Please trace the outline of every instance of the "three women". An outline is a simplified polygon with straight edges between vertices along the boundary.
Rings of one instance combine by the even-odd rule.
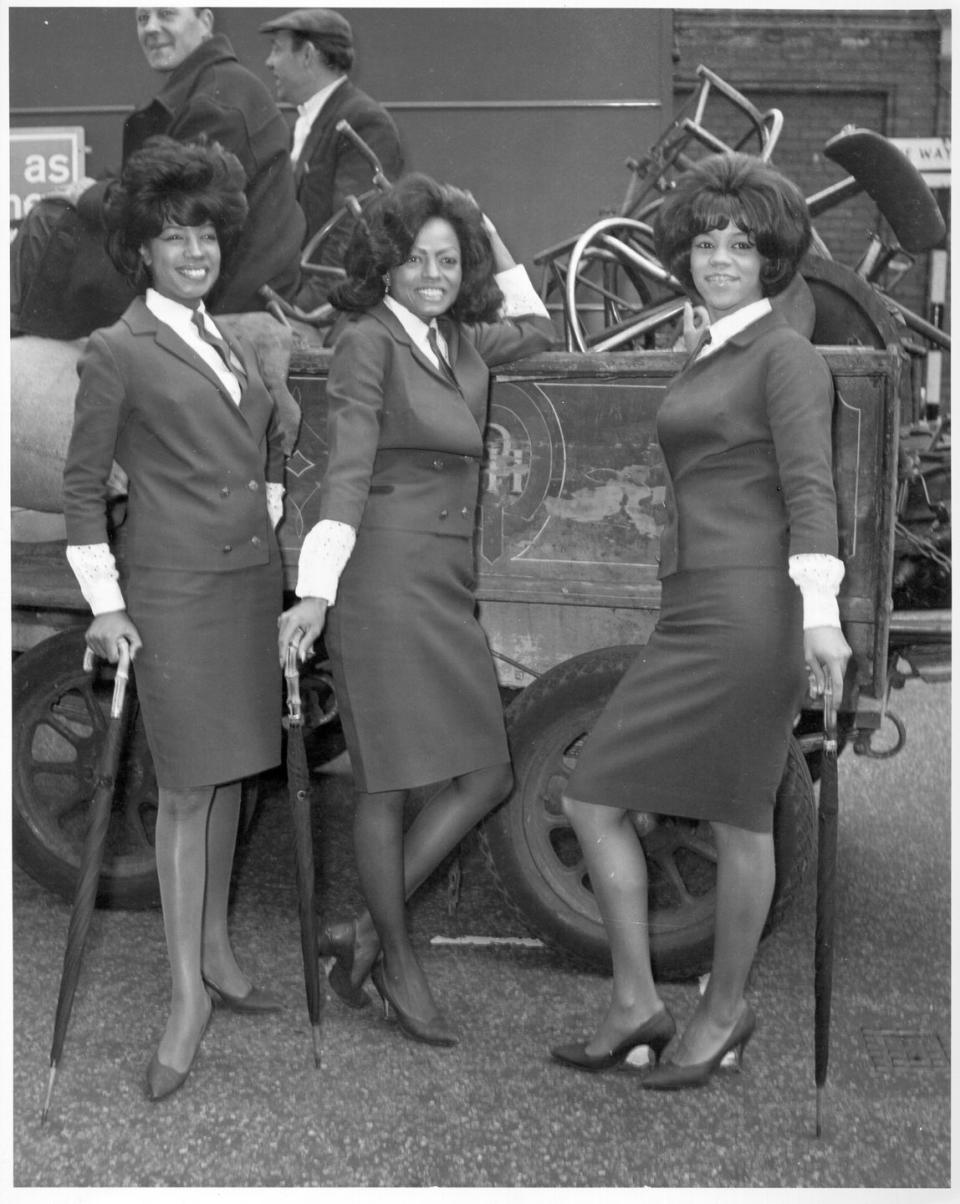
[[[671,385],[658,422],[668,473],[668,524],[662,539],[662,611],[655,633],[601,715],[569,784],[564,806],[580,841],[611,946],[614,970],[612,1002],[590,1038],[553,1049],[564,1064],[597,1071],[619,1064],[636,1044],[662,1053],[676,1031],[653,983],[646,932],[646,866],[630,813],[640,810],[707,819],[715,829],[718,857],[716,944],[709,986],[673,1056],[643,1081],[652,1090],[702,1084],[731,1049],[743,1050],[756,1023],[743,994],[773,890],[772,810],[792,724],[804,691],[841,693],[849,649],[840,631],[836,596],[841,578],[830,454],[831,379],[822,358],[769,303],[792,281],[810,240],[809,218],[797,189],[767,166],[741,155],[711,156],[685,177],[657,214],[657,251],[710,316],[709,335]],[[409,1037],[436,1045],[456,1044],[457,1026],[435,1001],[406,931],[405,901],[471,828],[509,792],[511,774],[495,674],[475,611],[472,539],[490,367],[548,347],[553,331],[546,312],[494,229],[467,194],[410,176],[373,204],[347,255],[348,279],[334,299],[346,314],[327,381],[329,453],[318,523],[302,544],[297,603],[279,619],[279,657],[309,655],[324,629],[357,787],[354,839],[365,913],[324,930],[320,952],[335,959],[330,984],[351,1006],[364,1007],[367,974]],[[147,373],[129,349],[166,343],[164,355],[183,360],[184,317],[161,300],[195,313],[216,274],[220,229],[213,209],[163,201],[151,226],[124,219],[128,243],[153,273],[158,302],[136,302],[117,326],[95,336],[85,354],[76,430],[66,477],[70,545],[85,545],[108,597],[102,496],[113,453],[130,475],[129,616],[117,601],[93,622],[87,642],[112,660],[120,637],[142,652],[137,668],[148,731],[162,781],[158,852],[174,984],[174,1008],[150,1072],[154,1097],[182,1083],[209,1013],[204,982],[237,1007],[264,1001],[237,968],[226,938],[225,892],[236,822],[233,780],[277,762],[276,723],[263,700],[277,684],[276,647],[269,671],[263,662],[265,620],[280,588],[270,521],[279,504],[278,458],[253,359],[239,346],[240,416],[248,427],[235,469],[215,460],[178,448],[155,433],[158,415],[171,410],[170,432],[209,409],[223,425],[223,382],[206,381],[204,411],[180,415],[159,360]],[[240,739],[245,760],[202,753],[171,757],[179,675],[191,681],[201,657],[200,627],[214,632],[220,672],[228,642],[244,634],[243,685],[252,702]],[[239,584],[250,608],[223,628],[205,600]],[[441,787],[404,835],[403,812],[408,790],[435,782]],[[189,605],[191,639],[178,639],[168,616]],[[191,240],[188,261],[168,249],[169,231]],[[196,525],[182,545],[170,535],[189,513]],[[217,543],[226,560],[209,569],[209,547]]]

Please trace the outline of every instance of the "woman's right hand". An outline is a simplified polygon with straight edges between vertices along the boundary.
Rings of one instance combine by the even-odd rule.
[[[318,597],[307,597],[282,613],[278,620],[278,642],[280,665],[286,667],[288,651],[291,646],[295,647],[300,661],[306,661],[312,653],[314,644],[323,631],[328,604],[326,600]]]
[[[114,664],[119,661],[119,642],[122,638],[128,642],[131,661],[135,660],[137,653],[142,646],[142,641],[138,631],[125,610],[104,613],[95,617],[85,633],[86,644],[95,655],[104,660]]]
[[[710,325],[709,314],[704,306],[695,306],[689,300],[684,303],[682,318],[682,337],[683,345],[688,354],[695,350],[704,331]]]

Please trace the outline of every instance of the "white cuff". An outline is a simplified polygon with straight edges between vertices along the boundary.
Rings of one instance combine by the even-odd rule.
[[[356,530],[349,525],[335,520],[321,520],[306,535],[301,546],[296,594],[299,598],[314,597],[325,599],[330,607],[335,604],[339,579],[349,559],[356,541]]]
[[[107,543],[92,545],[67,546],[66,555],[85,599],[90,606],[93,614],[97,615],[127,609],[119,586],[115,560]]]
[[[835,557],[824,554],[807,553],[790,556],[788,564],[789,575],[801,592],[803,603],[803,630],[821,626],[840,628],[840,622],[837,596],[845,571],[843,562]]]
[[[520,316],[533,315],[549,317],[548,311],[530,280],[525,268],[521,263],[495,275],[495,279],[505,298],[500,311],[501,317],[507,319]]]
[[[269,517],[274,530],[283,518],[284,508],[283,500],[285,493],[285,489],[282,483],[266,481],[266,503]]]

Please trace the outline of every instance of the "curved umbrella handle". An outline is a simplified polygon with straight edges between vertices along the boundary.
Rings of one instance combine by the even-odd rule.
[[[129,671],[131,660],[129,641],[122,636],[118,641],[118,659],[110,715],[114,719],[119,718],[123,705],[126,688],[129,678]],[[83,668],[84,672],[92,673],[97,655],[88,647],[84,651]]]
[[[284,672],[287,690],[287,706],[289,714],[288,722],[299,727],[303,722],[299,672],[297,662],[297,646],[292,643],[288,646]]]

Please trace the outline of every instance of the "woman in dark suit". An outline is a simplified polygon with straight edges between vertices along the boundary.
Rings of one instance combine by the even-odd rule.
[[[517,267],[496,231],[468,195],[421,176],[409,176],[372,205],[347,254],[348,279],[331,300],[351,315],[337,341],[327,386],[329,459],[322,487],[320,521],[303,543],[297,592],[303,600],[282,616],[279,635],[281,661],[292,643],[306,657],[327,621],[327,643],[357,789],[354,836],[358,872],[368,911],[356,921],[332,926],[324,932],[320,951],[337,959],[329,977],[334,990],[355,1007],[368,1001],[360,986],[373,966],[373,982],[409,1037],[437,1045],[454,1045],[459,1034],[434,1001],[408,936],[404,901],[480,819],[508,793],[512,780],[496,676],[483,632],[475,615],[473,537],[488,396],[489,367],[547,348],[553,328],[522,267]],[[410,788],[447,782],[419,814],[404,839],[402,810]]]
[[[654,231],[659,256],[709,314],[709,332],[668,389],[658,417],[658,434],[668,474],[667,523],[661,542],[662,611],[650,641],[617,687],[588,738],[562,803],[577,835],[610,944],[613,970],[612,999],[593,1036],[552,1049],[555,1059],[594,1072],[618,1066],[635,1046],[647,1045],[657,1058],[676,1032],[653,982],[648,941],[646,863],[632,813],[647,812],[709,820],[717,848],[716,929],[710,982],[670,1061],[657,1066],[642,1082],[649,1089],[668,1090],[704,1084],[729,1050],[743,1051],[756,1022],[743,993],[771,900],[774,883],[773,808],[793,723],[805,692],[841,694],[849,649],[840,629],[836,596],[842,576],[831,460],[832,378],[821,356],[770,304],[793,278],[812,234],[800,191],[769,166],[741,154],[709,156],[683,178],[658,212]]]
[[[162,1099],[184,1083],[215,1001],[238,1012],[277,1011],[279,1000],[252,985],[234,958],[227,927],[228,892],[239,816],[241,779],[277,764],[280,758],[279,691],[274,635],[282,594],[280,559],[274,528],[282,512],[282,453],[273,402],[263,382],[253,346],[223,339],[202,305],[242,227],[247,210],[240,161],[217,146],[192,146],[159,136],[129,159],[107,209],[111,255],[145,290],[114,325],[93,333],[80,360],[74,427],[63,477],[68,557],[95,616],[85,638],[95,654],[115,663],[123,639],[135,660],[139,700],[159,785],[156,848],[164,926],[172,974],[172,1010],[147,1075],[149,1098]],[[108,543],[105,493],[114,460],[128,477],[127,506],[116,563]]]

